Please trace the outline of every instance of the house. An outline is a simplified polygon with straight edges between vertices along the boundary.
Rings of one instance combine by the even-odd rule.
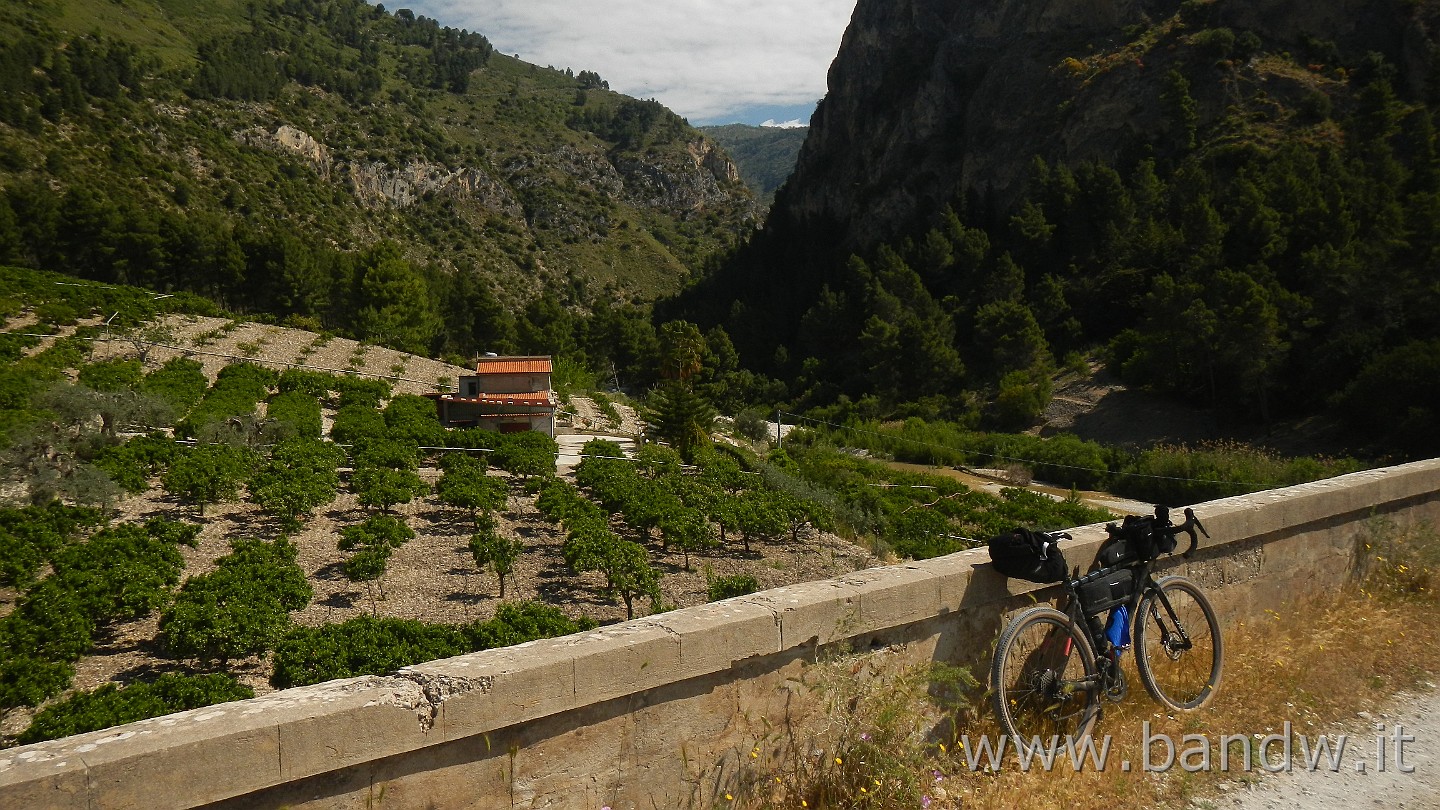
[[[542,432],[551,437],[555,435],[556,398],[551,387],[552,359],[548,356],[484,356],[477,359],[476,374],[460,376],[455,394],[428,394],[436,403],[438,420],[448,427],[478,427],[503,433],[533,430]]]

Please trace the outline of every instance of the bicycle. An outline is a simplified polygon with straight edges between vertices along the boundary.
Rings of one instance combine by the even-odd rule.
[[[1013,619],[999,638],[991,670],[992,697],[997,716],[1014,745],[1027,747],[1037,740],[1078,739],[1090,734],[1105,701],[1116,702],[1128,695],[1128,685],[1120,661],[1129,634],[1115,632],[1119,606],[1136,618],[1133,630],[1137,674],[1152,699],[1174,711],[1193,711],[1208,704],[1219,685],[1223,663],[1223,645],[1214,610],[1195,582],[1181,575],[1154,577],[1151,570],[1160,553],[1172,553],[1179,533],[1189,534],[1191,544],[1181,557],[1189,558],[1197,546],[1196,529],[1210,537],[1191,509],[1185,509],[1186,522],[1172,526],[1166,507],[1160,506],[1154,517],[1135,520],[1136,528],[1107,525],[1111,538],[1101,550],[1101,559],[1111,563],[1082,576],[1067,573],[1063,582],[1067,593],[1063,611],[1046,605],[1028,608]],[[1114,545],[1128,541],[1142,547],[1115,551]],[[1100,617],[1111,610],[1109,627]]]

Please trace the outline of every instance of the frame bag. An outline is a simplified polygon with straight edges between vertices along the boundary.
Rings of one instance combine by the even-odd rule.
[[[1068,570],[1063,554],[1058,546],[1058,540],[1066,535],[1033,531],[1022,527],[1018,527],[1011,532],[994,537],[988,543],[989,553],[995,569],[1005,576],[1040,583],[1058,583],[1066,578]]]

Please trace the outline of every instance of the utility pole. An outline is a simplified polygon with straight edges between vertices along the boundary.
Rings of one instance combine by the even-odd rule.
[[[776,439],[777,449],[783,449],[783,435],[781,427],[781,411],[777,408],[776,429],[777,441]]]

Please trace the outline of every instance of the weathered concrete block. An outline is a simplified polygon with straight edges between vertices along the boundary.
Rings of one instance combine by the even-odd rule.
[[[687,678],[692,676],[681,663],[681,637],[662,626],[633,622],[626,623],[566,637],[557,641],[562,648],[568,648],[575,660],[575,687],[577,699],[587,703],[611,699]]]
[[[909,563],[910,567],[924,573],[935,581],[939,591],[938,598],[941,612],[953,612],[960,609],[962,600],[970,587],[972,578],[977,572],[976,566],[988,563],[988,552],[983,549],[971,549],[935,558]]]
[[[1203,534],[1199,538],[1198,549],[1227,544],[1241,538],[1264,536],[1283,530],[1288,524],[1274,504],[1281,502],[1284,496],[1263,492],[1260,496],[1246,496],[1209,503],[1197,510],[1197,516],[1210,534],[1208,540]],[[1188,537],[1181,536],[1179,543],[1188,544]]]
[[[782,650],[812,643],[827,644],[854,636],[861,622],[858,592],[854,587],[837,580],[827,580],[777,588],[744,597],[744,601],[771,609],[780,621]]]
[[[280,727],[297,714],[318,715],[331,709],[335,700],[358,688],[349,682],[340,682],[141,721],[115,728],[13,749],[0,758],[0,807],[178,808],[217,801],[284,781],[279,742]]]
[[[0,807],[40,810],[68,810],[89,805],[92,794],[85,765],[80,754],[72,752],[67,755],[31,746],[27,747],[0,759]]]
[[[685,671],[695,675],[727,670],[737,662],[778,652],[782,649],[779,618],[771,608],[747,601],[745,597],[737,597],[682,610],[669,612],[640,621],[645,624],[661,627],[679,637],[681,664]]]
[[[547,639],[500,649],[483,651],[405,668],[401,673],[407,677],[440,684],[451,683],[452,693],[439,704],[434,726],[441,739],[452,740],[475,735],[571,709],[576,705],[574,651],[560,639]]]
[[[416,749],[440,740],[441,733],[432,733],[437,708],[418,683],[402,678],[371,678],[366,688],[339,694],[319,705],[301,705],[275,711],[279,740],[278,765],[283,778],[292,779],[310,776]]]
[[[841,581],[854,589],[860,605],[859,620],[853,628],[855,633],[868,633],[926,620],[938,615],[942,604],[940,583],[924,569],[911,565],[895,565],[860,571],[841,577]]]

